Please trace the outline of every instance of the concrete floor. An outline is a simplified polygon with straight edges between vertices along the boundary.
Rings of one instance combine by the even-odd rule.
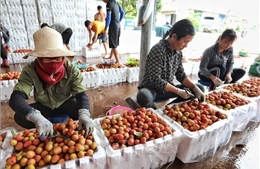
[[[260,151],[259,146],[259,136],[260,130],[259,123],[255,123],[251,122],[242,132],[234,132],[228,145],[219,148],[214,157],[208,158],[200,162],[189,164],[183,164],[180,160],[176,159],[172,164],[168,164],[161,168],[166,169],[230,169],[260,169],[259,159],[259,155]],[[105,115],[108,110],[112,107],[116,105],[127,105],[124,101],[126,97],[135,96],[137,92],[137,83],[119,83],[117,84],[89,89],[87,92],[91,105],[92,118],[96,118]],[[13,117],[13,112],[9,107],[7,102],[1,102],[1,108],[0,121],[1,119],[0,127],[3,128],[12,126],[18,130],[24,129],[15,124]],[[10,67],[9,69],[1,69],[1,73],[17,70],[18,72],[20,68],[18,65]],[[245,142],[245,146],[236,146],[237,143],[242,141]],[[195,77],[191,77],[194,79]]]

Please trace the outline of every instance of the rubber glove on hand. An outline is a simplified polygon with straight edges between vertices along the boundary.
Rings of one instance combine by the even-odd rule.
[[[85,131],[85,137],[86,137],[92,133],[94,129],[94,123],[92,119],[90,117],[90,112],[86,109],[80,109],[79,112],[79,131],[81,132],[83,128]]]
[[[182,89],[179,89],[178,87],[176,94],[183,98],[184,99],[190,99],[188,98],[193,97],[193,94],[189,92]],[[188,93],[189,93],[189,94],[188,95]]]
[[[230,74],[227,74],[225,77],[225,81],[226,83],[230,83],[232,80],[232,78]]]
[[[200,89],[196,84],[195,87],[192,89],[194,93],[196,98],[198,98],[199,102],[204,102],[206,98],[206,96]]]
[[[53,128],[53,124],[43,116],[41,115],[40,111],[39,111],[35,109],[34,108],[31,112],[26,115],[26,119],[29,121],[33,122],[35,125],[37,132],[39,136],[53,136],[54,131]]]
[[[217,77],[216,77],[212,80],[216,87],[217,85],[217,87],[220,86],[222,84],[222,80]]]

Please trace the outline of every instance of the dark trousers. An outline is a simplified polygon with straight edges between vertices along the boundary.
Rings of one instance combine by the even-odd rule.
[[[63,43],[65,44],[69,44],[70,39],[73,33],[72,29],[71,28],[67,28],[61,35],[62,35]]]
[[[38,102],[37,102],[30,104],[30,106],[40,111],[43,116],[48,119],[49,118],[55,117],[63,115],[67,115],[74,120],[78,120],[78,110],[79,110],[77,102],[75,97],[72,97],[67,100],[58,108],[54,109],[50,109],[50,108],[45,106]],[[17,124],[24,128],[30,129],[31,128],[35,128],[35,125],[24,117],[20,115],[22,113],[16,112],[15,111],[14,119]]]
[[[121,32],[120,28],[109,27],[109,33],[108,31],[109,39],[109,48],[117,48],[118,45],[119,47],[119,40]]]
[[[6,50],[1,42],[1,58],[3,59],[7,59],[7,54]]]
[[[223,81],[225,80],[225,77],[227,73],[226,71],[226,67],[225,67],[222,65],[217,65],[219,66],[215,66],[211,68],[209,68],[210,73],[217,77]],[[246,71],[244,69],[238,68],[234,68],[232,73],[231,76],[232,80],[231,83],[234,83],[240,79],[245,75]],[[207,82],[211,82],[212,89],[216,87],[215,86],[212,80],[199,73],[198,74],[199,78],[203,81]]]
[[[180,97],[180,96],[175,93],[171,92],[167,92],[165,91],[163,92],[158,90],[146,88],[143,88],[139,90],[137,94],[137,101],[140,106],[143,107],[156,109],[155,103],[154,102],[162,100],[166,100],[168,99],[177,97],[178,98],[171,103],[176,103],[184,101],[190,99],[184,99]],[[203,85],[199,84],[195,84],[201,89],[204,93],[204,89]],[[186,86],[180,85],[176,85],[175,87],[183,89]],[[192,90],[191,92],[194,94]]]

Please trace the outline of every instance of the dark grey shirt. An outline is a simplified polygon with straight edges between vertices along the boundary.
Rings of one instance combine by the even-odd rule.
[[[109,26],[111,29],[111,27],[114,28],[120,28],[120,17],[119,13],[120,13],[119,11],[120,7],[118,3],[114,0],[109,0],[107,3],[106,7],[107,11],[107,12],[111,12],[111,22]]]
[[[227,72],[232,72],[233,68],[234,61],[233,54],[233,47],[230,48],[221,53],[218,52],[218,43],[217,43],[212,46],[208,48],[204,51],[200,65],[200,69],[199,72],[203,75],[208,78],[212,75],[209,70],[211,68],[215,66],[222,65],[225,67]]]
[[[142,83],[139,87],[140,88],[152,88],[158,90],[163,91],[167,83],[169,83],[173,85],[174,76],[176,76],[176,78],[181,84],[186,76],[182,63],[182,58],[183,56],[181,51],[175,52],[177,51],[172,51],[169,46],[169,44],[167,40],[161,40],[161,41],[152,47],[147,57],[145,69],[145,72]]]

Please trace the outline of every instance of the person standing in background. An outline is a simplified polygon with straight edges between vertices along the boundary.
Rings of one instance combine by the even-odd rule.
[[[50,26],[46,23],[43,23],[41,26],[42,29],[43,27],[47,26],[59,32],[62,36],[63,42],[67,49],[70,50],[71,50],[71,48],[69,44],[70,39],[73,33],[72,29],[69,27],[61,23],[55,23]]]
[[[97,8],[98,12],[94,15],[94,20],[102,22],[105,22],[106,16],[106,15],[102,10],[102,6],[98,5]]]
[[[119,29],[121,28],[120,23],[124,17],[125,13],[118,3],[114,0],[104,0],[102,1],[106,3],[107,16],[106,19],[105,30],[103,34],[105,37],[108,31],[109,41],[109,48],[111,48],[111,52],[109,58],[111,59],[114,54],[116,61],[116,63],[120,63],[119,56],[119,54],[117,48],[119,45],[119,39],[121,30]]]
[[[1,65],[1,67],[9,67],[9,65],[8,61],[6,48],[7,44],[8,43],[10,39],[10,35],[8,29],[1,25],[0,29],[1,35],[1,57],[3,61]]]

